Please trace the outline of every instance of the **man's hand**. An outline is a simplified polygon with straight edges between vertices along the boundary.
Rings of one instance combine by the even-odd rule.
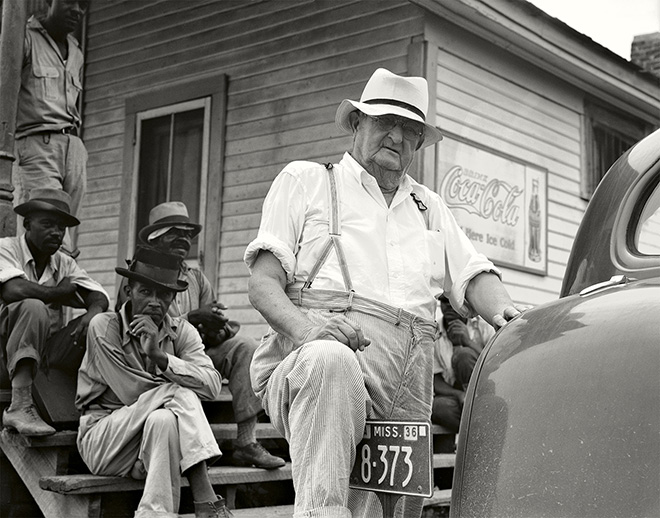
[[[145,354],[155,361],[159,354],[157,353],[162,353],[158,347],[158,328],[150,316],[142,314],[137,314],[133,319],[129,325],[130,333],[140,338],[140,344]]]
[[[356,352],[362,351],[371,343],[370,339],[366,338],[359,326],[350,321],[342,315],[338,315],[333,317],[322,325],[310,327],[303,335],[299,345],[317,340],[329,339],[338,341],[346,345]]]
[[[501,313],[495,314],[492,318],[492,324],[496,331],[502,327],[509,321],[513,319],[532,307],[529,305],[513,304],[504,308]]]
[[[188,321],[202,334],[208,333],[213,334],[218,332],[224,327],[228,320],[222,311],[228,308],[223,304],[213,300],[212,304],[193,310],[188,313]]]

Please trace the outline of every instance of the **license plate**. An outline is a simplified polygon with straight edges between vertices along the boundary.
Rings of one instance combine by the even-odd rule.
[[[431,497],[432,493],[431,441],[430,424],[425,422],[384,421],[370,420],[366,422],[364,435],[356,450],[356,459],[351,474],[349,488],[405,495]]]

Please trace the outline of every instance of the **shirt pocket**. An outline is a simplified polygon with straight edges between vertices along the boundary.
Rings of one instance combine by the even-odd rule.
[[[50,100],[56,100],[58,97],[58,85],[60,74],[57,68],[43,65],[33,64],[33,73],[35,77],[35,81],[43,99]]]
[[[442,285],[445,273],[445,234],[440,230],[427,230],[425,233],[425,243],[428,261],[426,265],[427,269],[427,276],[431,281],[431,285]]]

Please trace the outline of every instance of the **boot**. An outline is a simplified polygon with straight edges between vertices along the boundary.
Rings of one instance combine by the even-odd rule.
[[[12,401],[9,408],[5,409],[2,419],[3,426],[11,429],[15,429],[18,433],[28,436],[38,436],[51,435],[55,433],[55,429],[50,426],[41,419],[33,402],[31,391],[31,385],[26,387],[12,388]]]
[[[195,514],[195,518],[233,518],[234,516],[226,506],[225,501],[221,496],[217,496],[218,500],[214,502],[194,502]]]

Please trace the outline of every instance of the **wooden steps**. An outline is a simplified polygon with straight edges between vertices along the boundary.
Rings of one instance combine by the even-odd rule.
[[[108,492],[139,490],[143,488],[144,481],[121,477],[114,477],[86,474],[68,475],[41,476],[39,484],[42,489],[67,495],[75,495]],[[287,463],[284,467],[273,470],[268,470],[246,467],[221,466],[209,468],[209,475],[213,485],[231,485],[291,479],[291,464]],[[455,454],[433,454],[433,468],[445,468],[454,466]],[[185,488],[188,484],[185,477],[181,483]]]
[[[81,463],[76,448],[77,430],[63,430],[46,437],[27,437],[4,430],[0,434],[0,448],[22,480],[41,511],[46,518],[102,518],[106,506],[116,498],[138,499],[144,483],[130,478],[97,476],[87,473],[84,464],[76,467],[75,462]],[[253,484],[274,483],[274,487],[291,480],[291,464],[287,463],[283,468],[271,470],[223,465],[212,466],[209,471],[212,484],[224,495],[236,518],[292,517],[293,505],[236,509],[237,491],[241,496]],[[231,440],[236,437],[236,423],[211,423],[214,435],[225,452],[231,449]],[[257,424],[257,438],[285,448],[286,442],[269,422]],[[434,436],[434,451],[447,451],[436,447],[436,439],[447,442],[453,447],[455,438],[450,431],[439,426],[431,425]],[[454,453],[434,453],[433,464],[434,469],[453,468],[455,460]],[[436,490],[432,498],[426,499],[425,506],[445,506],[449,504],[451,490]],[[225,391],[217,401],[207,402],[211,412],[231,406],[232,397],[229,391]],[[0,406],[9,404],[11,391],[7,390],[0,390]],[[182,486],[188,486],[188,479],[182,478]],[[242,505],[250,505],[243,495]],[[287,491],[293,491],[289,484]],[[69,469],[72,461],[74,469]],[[192,518],[192,514],[183,516]]]

